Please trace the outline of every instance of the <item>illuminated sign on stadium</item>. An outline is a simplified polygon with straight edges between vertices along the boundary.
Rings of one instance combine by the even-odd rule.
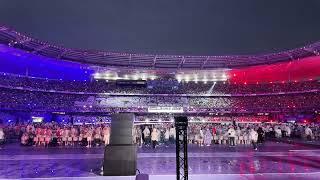
[[[148,112],[153,113],[182,113],[184,112],[183,107],[148,107]]]

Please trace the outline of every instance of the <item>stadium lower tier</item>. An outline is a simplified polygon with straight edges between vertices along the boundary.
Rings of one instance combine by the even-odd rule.
[[[119,112],[160,113],[226,113],[269,112],[312,112],[320,110],[320,92],[309,92],[290,94],[264,95],[240,96],[212,96],[194,97],[170,95],[166,96],[151,95],[147,96],[121,95],[115,96],[99,94],[100,95],[76,94],[51,92],[47,92],[23,90],[0,88],[0,97],[1,99],[0,106],[2,110],[44,111],[81,112]]]

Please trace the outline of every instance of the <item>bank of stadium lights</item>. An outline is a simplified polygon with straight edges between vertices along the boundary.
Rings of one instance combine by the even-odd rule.
[[[96,73],[94,74],[93,75],[94,79],[112,80],[122,80],[120,79],[127,80],[147,80],[149,79],[154,80],[158,77],[155,75],[149,75],[144,73],[142,74],[130,74],[132,75],[126,74],[122,76],[118,76],[115,72],[114,74],[110,73]]]
[[[150,78],[151,80],[155,80],[157,77],[155,75],[151,75]]]
[[[207,84],[207,80],[208,82],[206,75],[203,79],[203,83],[206,84]]]
[[[141,74],[141,79],[143,80],[147,80],[147,75],[145,74]]]
[[[188,76],[187,74],[184,78],[185,82],[187,82],[187,84],[190,80],[189,74]]]
[[[227,76],[224,72],[222,75],[223,80],[224,79],[227,80]]]
[[[138,80],[139,79],[139,75],[137,74],[135,74],[132,76],[133,80]]]
[[[177,75],[176,78],[179,83],[182,81],[182,76],[181,75]]]

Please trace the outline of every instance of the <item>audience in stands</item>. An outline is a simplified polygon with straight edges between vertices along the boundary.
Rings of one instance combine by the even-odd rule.
[[[155,96],[150,97],[144,96],[102,96],[96,97],[92,95],[80,94],[72,94],[32,91],[7,89],[5,88],[0,88],[0,99],[1,97],[0,108],[3,109],[51,111],[83,111],[104,112],[108,111],[115,112],[147,112],[149,107],[182,107],[185,112],[195,113],[212,112],[222,112],[226,111],[237,112],[251,112],[290,111],[319,110],[320,92],[297,94],[258,96],[245,96],[201,97],[190,97],[168,96],[161,97]]]
[[[71,93],[109,93],[132,94],[189,94],[200,95],[209,94],[213,95],[230,94],[248,94],[271,93],[300,92],[320,89],[320,82],[315,80],[310,81],[294,82],[286,82],[264,83],[253,84],[221,82],[209,82],[205,84],[201,82],[197,83],[193,82],[188,83],[184,82],[172,84],[166,87],[177,87],[175,88],[164,88],[164,82],[173,82],[172,80],[168,80],[162,81],[156,80],[146,83],[146,85],[119,86],[114,82],[106,82],[105,80],[79,81],[67,81],[35,78],[10,74],[0,73],[0,86],[10,88],[19,88],[36,91],[57,91]],[[148,88],[147,84],[152,84],[152,88]]]

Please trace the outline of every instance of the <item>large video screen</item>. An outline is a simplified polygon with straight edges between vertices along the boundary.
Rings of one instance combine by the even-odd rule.
[[[32,116],[31,119],[32,117],[32,122],[35,123],[39,123],[43,122],[43,119],[45,118],[41,117]]]

